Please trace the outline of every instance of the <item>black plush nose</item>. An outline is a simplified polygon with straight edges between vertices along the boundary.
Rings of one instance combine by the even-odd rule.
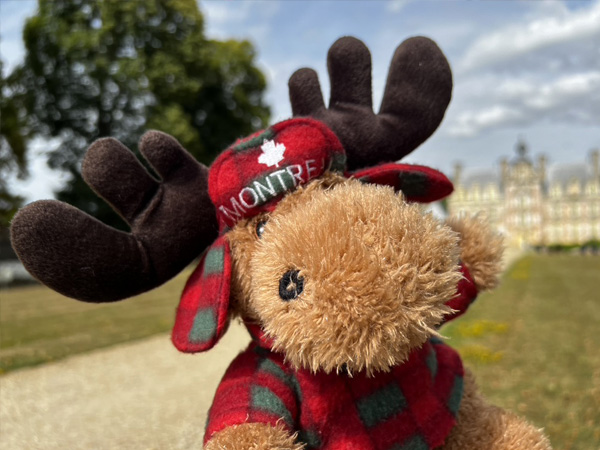
[[[298,270],[290,270],[284,274],[280,280],[279,287],[279,295],[281,299],[285,301],[289,301],[294,299],[298,297],[302,292],[304,287],[304,278],[300,277]]]

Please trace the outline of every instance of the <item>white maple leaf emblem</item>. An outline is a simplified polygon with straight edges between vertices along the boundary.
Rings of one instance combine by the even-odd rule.
[[[272,140],[267,140],[265,139],[260,149],[264,152],[259,156],[258,161],[259,163],[264,164],[270,167],[273,166],[279,167],[279,163],[284,159],[283,155],[286,149],[285,145],[281,143],[276,143]]]

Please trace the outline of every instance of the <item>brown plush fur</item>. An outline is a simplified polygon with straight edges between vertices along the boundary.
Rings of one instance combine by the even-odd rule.
[[[256,232],[257,225],[261,222],[269,220],[270,215],[266,213],[252,218],[240,220],[228,234],[228,239],[230,243],[234,263],[232,267],[231,300],[231,311],[234,316],[242,317],[248,320],[258,320],[257,315],[248,303],[248,299],[252,297],[251,269],[250,271],[252,256],[259,242]],[[346,178],[334,173],[327,172],[321,177],[313,181],[306,187],[300,186],[297,192],[302,192],[309,195],[313,192],[330,188],[334,185],[345,182]],[[277,211],[285,211],[286,207],[278,204]],[[290,204],[287,208],[293,207]]]
[[[467,216],[459,215],[450,217],[447,221],[447,225],[460,234],[461,259],[470,271],[478,290],[486,290],[494,288],[498,283],[498,277],[501,272],[501,268],[503,249],[503,237],[498,233],[494,232],[483,218],[477,215],[473,216]]]
[[[257,246],[259,240],[256,234],[256,226],[260,221],[268,219],[268,215],[262,214],[251,219],[246,219],[241,221],[229,232],[228,237],[231,246],[232,258],[233,262],[232,266],[230,300],[230,310],[232,315],[242,317],[248,320],[258,320],[253,310],[249,307],[248,300],[252,295],[251,290],[251,279],[250,272],[252,256]]]
[[[551,445],[542,432],[515,415],[497,407],[488,404],[480,395],[472,374],[467,370],[465,374],[465,380],[463,397],[459,411],[457,424],[451,433],[446,443],[440,450],[456,450],[475,449],[498,450],[551,450]]]
[[[248,423],[227,428],[215,434],[207,444],[204,450],[221,450],[236,449],[259,450],[302,450],[304,446],[295,442],[296,435],[290,436],[283,426],[279,425],[275,427],[266,424],[256,423]]]
[[[259,323],[274,341],[274,349],[282,352],[293,367],[327,371],[364,371],[372,375],[402,362],[410,352],[436,333],[435,328],[450,311],[444,304],[456,294],[456,285],[460,278],[459,258],[467,265],[479,289],[489,289],[497,283],[503,242],[479,217],[452,217],[444,224],[424,213],[418,205],[408,204],[389,187],[369,185],[333,174],[327,174],[283,198],[273,212],[239,222],[228,234],[232,255],[231,303],[233,313],[245,319]],[[442,450],[477,449],[496,450],[547,450],[551,448],[543,434],[516,416],[486,403],[479,394],[472,376],[467,372],[463,399],[458,416],[458,423]],[[207,445],[208,450],[235,448],[298,450],[302,448],[281,426],[273,427],[262,424],[246,424],[228,428],[216,434]],[[304,291],[296,298],[286,302],[279,297],[279,280],[288,270],[297,270],[304,279]],[[259,222],[266,222],[262,237],[257,236],[256,229]]]
[[[283,199],[270,217],[262,239],[257,239],[254,251],[248,237],[255,221],[239,225],[230,237],[234,259],[241,266],[234,270],[239,311],[250,311],[250,315],[259,319],[264,329],[275,340],[275,349],[283,352],[291,365],[329,372],[343,367],[350,372],[364,370],[368,373],[387,369],[405,360],[410,352],[435,333],[434,328],[450,310],[444,304],[454,296],[459,278],[457,235],[429,215],[423,215],[419,206],[405,203],[391,188],[364,184],[356,180],[329,180],[315,182]],[[278,292],[279,280],[288,270],[298,270],[305,281],[305,288],[299,298],[288,302],[281,301]],[[245,290],[246,306],[240,305]]]

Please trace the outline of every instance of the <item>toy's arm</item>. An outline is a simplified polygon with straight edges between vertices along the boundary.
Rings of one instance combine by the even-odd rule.
[[[475,300],[480,291],[492,289],[497,285],[500,272],[503,249],[502,237],[497,233],[493,232],[489,226],[484,220],[477,216],[468,217],[464,216],[454,216],[447,219],[447,224],[460,235],[460,246],[461,270],[463,277],[457,286],[457,296],[447,303],[455,312],[445,317],[444,323],[462,315]]]
[[[270,353],[252,344],[247,351],[238,356],[230,366],[217,389],[213,403],[209,413],[204,441],[206,450],[226,449],[237,450],[255,448],[273,450],[282,448],[300,450],[302,446],[294,443],[296,437],[294,433],[299,413],[298,396],[295,379]]]
[[[469,271],[477,290],[481,291],[493,289],[498,283],[502,267],[503,245],[503,239],[500,234],[492,230],[488,223],[479,215],[473,216],[453,216],[446,220],[447,224],[460,235],[460,259]]]

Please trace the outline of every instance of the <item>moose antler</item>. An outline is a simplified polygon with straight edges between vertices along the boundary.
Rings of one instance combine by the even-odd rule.
[[[440,124],[451,97],[452,77],[449,65],[442,52],[434,42],[424,37],[410,38],[398,46],[391,63],[379,115],[373,112],[371,93],[371,59],[369,49],[360,41],[352,37],[344,37],[337,40],[328,51],[328,66],[331,88],[329,108],[325,108],[316,71],[306,68],[296,71],[289,80],[289,93],[294,116],[311,116],[326,123],[336,134],[346,150],[349,170],[367,167],[382,162],[391,162],[399,159],[411,152],[430,136]]]
[[[207,182],[208,170],[185,151],[175,139],[161,132],[151,131],[142,136],[139,147],[142,154],[163,179],[158,181],[148,174],[132,152],[115,139],[109,138],[100,139],[91,145],[84,160],[82,174],[87,183],[117,211],[131,227],[131,233],[122,232],[109,227],[77,209],[64,203],[52,200],[35,202],[20,211],[14,218],[11,229],[12,243],[19,257],[27,269],[43,283],[64,295],[88,302],[111,302],[135,295],[160,285],[178,273],[217,237],[216,215],[208,194]]]

